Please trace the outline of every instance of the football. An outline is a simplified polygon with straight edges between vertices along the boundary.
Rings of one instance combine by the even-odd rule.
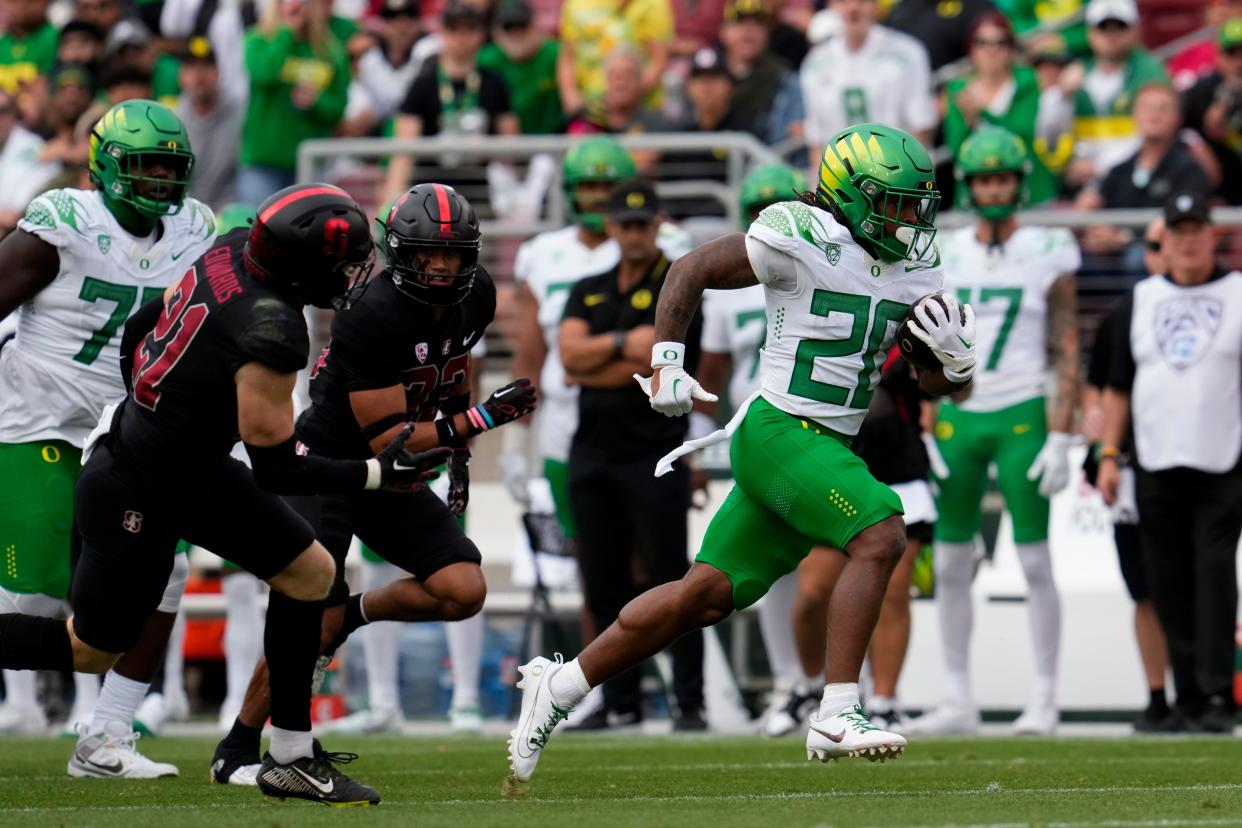
[[[941,363],[928,346],[911,332],[910,327],[917,326],[921,331],[923,327],[914,314],[915,308],[921,303],[927,301],[938,301],[944,309],[946,318],[949,313],[949,304],[946,300],[944,292],[937,292],[923,297],[911,304],[899,327],[896,340],[902,354],[912,365],[922,369],[933,370],[941,367]]]

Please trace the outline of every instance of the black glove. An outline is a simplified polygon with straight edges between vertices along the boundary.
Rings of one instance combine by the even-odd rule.
[[[469,462],[471,456],[469,450],[461,449],[453,452],[447,462],[447,469],[449,480],[449,487],[447,499],[447,504],[451,512],[455,517],[460,518],[464,515],[469,501]]]
[[[413,430],[413,424],[407,423],[400,433],[378,454],[368,464],[375,463],[378,467],[378,482],[369,476],[367,488],[400,491],[415,491],[438,477],[438,467],[444,464],[451,452],[449,448],[437,448],[417,453],[406,450],[405,444]]]
[[[535,410],[537,395],[535,387],[528,378],[522,377],[497,390],[484,402],[478,406],[484,409],[491,421],[490,428],[495,428],[529,414]]]

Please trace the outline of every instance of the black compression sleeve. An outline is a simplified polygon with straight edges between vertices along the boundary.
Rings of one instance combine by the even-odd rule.
[[[363,490],[367,480],[366,460],[343,460],[297,455],[295,437],[290,437],[286,442],[274,446],[262,447],[245,444],[256,483],[265,490],[279,494],[319,494]]]

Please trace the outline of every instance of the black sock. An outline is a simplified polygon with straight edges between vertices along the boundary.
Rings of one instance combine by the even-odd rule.
[[[224,740],[225,744],[231,748],[259,753],[261,744],[261,728],[254,728],[244,724],[240,719],[236,719]]]
[[[0,618],[0,667],[16,670],[47,670],[70,672],[74,671],[73,654],[69,633],[64,620],[16,614],[2,614]]]
[[[346,602],[342,626],[324,654],[333,655],[345,642],[351,633],[370,622],[363,616],[362,603],[363,593],[350,595]]]
[[[273,726],[288,730],[307,731],[311,730],[310,707],[312,677],[319,652],[323,607],[322,601],[307,602],[295,600],[273,590],[269,597],[264,638],[265,654],[268,663],[271,704],[271,718]]]
[[[1164,687],[1150,689],[1149,709],[1156,711],[1163,711],[1167,712],[1169,708],[1167,701]]]

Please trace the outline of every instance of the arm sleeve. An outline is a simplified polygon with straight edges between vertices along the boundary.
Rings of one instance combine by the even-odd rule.
[[[1111,352],[1105,386],[1120,391],[1129,392],[1133,385],[1136,369],[1131,348],[1131,339],[1130,335],[1133,311],[1133,291],[1112,311],[1111,329],[1112,333],[1108,346]]]
[[[291,437],[285,442],[271,447],[259,447],[245,444],[255,481],[261,489],[278,494],[322,494],[363,490],[367,481],[367,460],[339,460],[316,456],[298,456],[296,449],[296,437]]]

